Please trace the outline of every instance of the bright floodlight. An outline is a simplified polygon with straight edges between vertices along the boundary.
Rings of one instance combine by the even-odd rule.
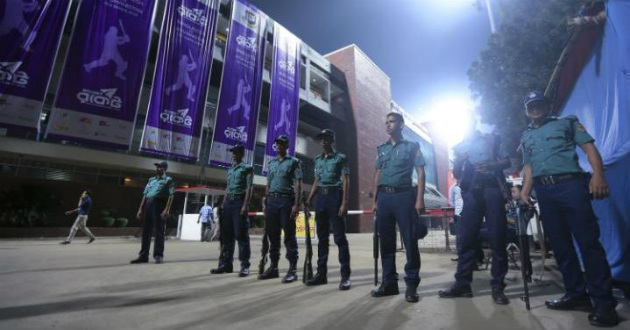
[[[440,137],[446,140],[447,144],[451,147],[462,141],[465,136],[472,127],[471,123],[473,119],[473,103],[465,98],[453,98],[451,99],[447,99],[437,103],[433,108],[431,115],[431,119]]]

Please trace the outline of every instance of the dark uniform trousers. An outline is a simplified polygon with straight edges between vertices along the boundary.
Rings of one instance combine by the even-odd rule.
[[[165,233],[166,227],[166,219],[161,217],[161,214],[165,207],[169,197],[152,197],[150,198],[146,198],[143,208],[143,226],[141,250],[139,254],[139,258],[146,259],[149,257],[150,247],[153,231],[155,230],[154,257],[163,257]]]
[[[489,240],[492,251],[491,286],[502,290],[505,286],[504,281],[508,268],[506,245],[506,238],[507,222],[503,197],[498,187],[486,187],[482,188],[468,189],[462,192],[463,208],[457,234],[458,264],[455,276],[456,282],[455,287],[467,286],[471,284],[473,277],[473,271],[478,260],[480,229],[485,214]]]
[[[318,247],[318,257],[317,272],[321,274],[327,274],[327,265],[329,250],[329,239],[330,227],[332,226],[334,242],[338,247],[339,253],[338,257],[341,268],[340,270],[342,278],[349,278],[351,272],[350,263],[349,245],[346,236],[346,222],[344,217],[339,217],[338,214],[342,198],[342,194],[341,190],[337,190],[329,194],[318,193],[316,201],[316,214],[315,219],[317,227],[317,235],[319,240]]]
[[[378,231],[381,241],[380,252],[381,252],[384,283],[392,285],[398,281],[398,276],[395,263],[396,253],[396,224],[398,225],[406,250],[405,280],[408,287],[417,287],[420,281],[419,273],[420,265],[420,256],[418,248],[418,242],[414,232],[413,215],[415,203],[414,194],[411,189],[406,191],[392,193],[378,192],[377,205],[377,221]]]
[[[266,212],[266,218],[265,229],[270,242],[269,256],[271,261],[277,263],[280,256],[280,248],[281,230],[284,231],[284,243],[286,250],[286,258],[291,262],[298,262],[298,249],[296,235],[296,220],[291,218],[291,210],[294,204],[294,197],[276,197],[270,196],[267,201]]]
[[[203,242],[205,241],[209,241],[210,230],[211,226],[210,220],[207,222],[202,222],[201,225],[201,236],[200,240]]]
[[[549,239],[564,280],[564,284],[567,294],[574,296],[583,295],[587,290],[597,307],[615,307],[617,303],[612,294],[612,281],[610,267],[603,248],[599,240],[600,234],[600,229],[591,205],[588,186],[588,178],[580,178],[549,186],[535,185],[537,195],[541,213],[541,218],[544,224],[545,234]],[[582,256],[585,270],[586,279],[584,278],[573,242],[573,236],[577,243]]]
[[[239,260],[241,264],[241,267],[249,268],[251,251],[250,246],[249,229],[250,223],[247,215],[241,215],[241,211],[244,201],[244,196],[240,197],[227,197],[221,221],[225,221],[225,224],[222,226],[224,238],[224,263],[232,266],[235,247],[235,239],[238,243],[239,247]]]

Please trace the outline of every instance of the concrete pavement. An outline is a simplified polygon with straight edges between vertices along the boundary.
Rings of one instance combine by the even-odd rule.
[[[439,299],[436,292],[452,283],[455,266],[450,253],[422,253],[421,283],[419,289],[421,300],[416,304],[407,303],[402,295],[374,299],[368,294],[373,287],[371,234],[350,234],[351,260],[353,289],[343,292],[337,290],[339,279],[336,246],[331,246],[328,286],[306,287],[301,283],[281,284],[279,279],[260,281],[256,279],[260,250],[260,237],[252,237],[252,276],[238,279],[237,274],[209,275],[209,269],[217,265],[218,243],[185,242],[176,240],[166,241],[165,264],[130,265],[129,260],[135,258],[140,247],[140,240],[131,238],[105,238],[88,245],[83,238],[75,239],[71,245],[61,246],[58,240],[0,240],[0,329],[307,329],[559,329],[596,329],[588,324],[587,313],[551,311],[544,307],[544,300],[562,295],[558,272],[545,274],[546,285],[533,285],[532,310],[528,312],[519,297],[522,293],[519,271],[511,270],[508,274],[506,293],[511,300],[508,306],[495,306],[490,297],[489,271],[476,272],[473,287],[475,298]],[[627,329],[630,307],[626,300],[616,308],[624,321],[615,329]],[[398,253],[398,266],[402,294],[405,288],[402,280],[404,253]],[[287,271],[288,263],[282,258],[280,265],[281,276]],[[300,267],[304,259],[304,244],[300,242]]]

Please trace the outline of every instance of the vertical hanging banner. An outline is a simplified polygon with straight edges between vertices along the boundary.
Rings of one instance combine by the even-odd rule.
[[[140,151],[174,156],[191,160],[197,160],[200,148],[200,138],[212,62],[213,44],[218,12],[218,0],[171,0],[166,6],[154,79]]]
[[[83,0],[80,5],[61,79],[47,129],[47,137],[58,140],[66,140],[120,149],[128,149],[133,131],[140,92],[144,77],[152,29],[155,0]]]
[[[272,66],[271,89],[267,133],[265,159],[262,172],[266,173],[266,167],[269,160],[276,156],[274,141],[280,135],[287,135],[289,139],[289,145],[288,154],[292,156],[295,154],[295,146],[297,138],[297,128],[299,109],[299,105],[300,79],[299,75],[300,59],[300,39],[279,24],[275,23],[274,30],[273,67]]]
[[[262,75],[264,56],[265,36],[267,17],[255,7],[243,0],[233,0],[231,25],[224,64],[219,98],[215,120],[215,127],[211,149],[209,164],[228,168],[232,162],[229,148],[236,143],[241,143],[245,148],[244,162],[251,164],[253,160],[262,83]]]
[[[62,34],[63,28],[69,12],[71,0],[0,0],[0,127],[15,128],[32,131],[39,130],[40,116]]]

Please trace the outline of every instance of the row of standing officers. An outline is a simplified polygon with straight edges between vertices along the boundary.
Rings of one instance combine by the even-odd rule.
[[[605,198],[609,193],[603,170],[602,161],[591,137],[575,117],[556,118],[550,115],[549,103],[541,92],[531,92],[524,100],[525,114],[531,121],[521,140],[524,163],[523,201],[529,202],[532,189],[536,190],[541,210],[541,217],[564,279],[565,295],[559,299],[545,302],[548,308],[561,310],[584,309],[592,310],[588,317],[590,323],[597,326],[613,326],[617,324],[616,302],[612,295],[612,278],[604,251],[599,241],[599,228],[589,200]],[[420,258],[417,240],[427,232],[419,218],[424,211],[425,162],[419,144],[402,138],[404,119],[400,113],[387,113],[385,124],[389,140],[378,147],[375,164],[373,209],[376,215],[376,228],[381,240],[382,284],[371,292],[373,298],[399,294],[395,258],[397,225],[406,248],[405,280],[406,286],[405,299],[410,302],[418,302]],[[455,148],[454,173],[460,182],[464,203],[458,235],[458,261],[454,285],[438,293],[441,298],[472,297],[471,282],[475,264],[480,225],[484,218],[488,224],[492,251],[492,300],[498,304],[510,303],[504,292],[504,279],[507,272],[505,202],[507,193],[503,171],[509,164],[508,154],[502,150],[498,136],[474,132]],[[347,156],[334,149],[335,133],[327,128],[317,135],[323,150],[315,159],[315,179],[306,204],[315,202],[316,222],[319,241],[317,273],[306,285],[327,284],[329,232],[332,227],[334,242],[338,246],[341,277],[339,290],[350,290],[350,258],[345,219],[348,207],[349,169]],[[281,134],[275,141],[277,156],[269,162],[264,206],[266,234],[270,243],[270,267],[258,276],[261,280],[279,277],[281,231],[284,231],[284,242],[289,268],[281,282],[289,283],[297,280],[298,251],[295,219],[299,210],[301,192],[302,170],[298,159],[287,154],[289,143],[287,136]],[[227,188],[223,203],[223,249],[219,266],[211,270],[212,274],[232,273],[235,242],[239,245],[240,277],[250,275],[250,255],[248,205],[252,195],[253,167],[243,162],[245,147],[236,144],[231,150],[234,162],[227,175]],[[142,250],[132,263],[148,263],[151,234],[155,227],[156,238],[154,257],[156,264],[163,261],[165,217],[169,214],[173,193],[173,180],[165,174],[167,163],[156,163],[156,175],[149,180],[138,211],[138,218],[143,218]],[[582,170],[577,162],[576,145],[583,149],[593,169],[592,176]],[[572,238],[579,246],[585,271],[581,270]],[[418,174],[417,187],[412,184],[413,170]]]

